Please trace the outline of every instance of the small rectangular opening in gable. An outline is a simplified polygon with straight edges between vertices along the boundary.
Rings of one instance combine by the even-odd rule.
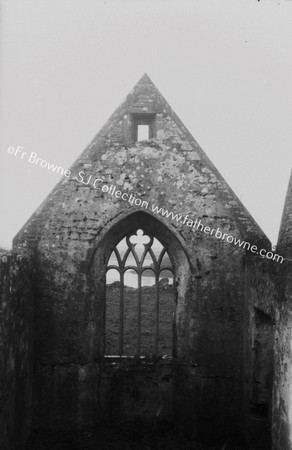
[[[141,141],[148,140],[149,138],[149,124],[143,125],[145,124],[138,124],[137,133],[137,141]]]
[[[156,113],[130,113],[130,133],[132,141],[136,142],[137,141],[142,141],[149,140],[155,138],[156,132],[155,125],[155,121]]]

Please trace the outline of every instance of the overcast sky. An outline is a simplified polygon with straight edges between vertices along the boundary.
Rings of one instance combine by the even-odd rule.
[[[1,0],[1,165],[0,170],[1,204],[0,245],[10,247],[12,238],[58,181],[59,177],[51,172],[8,154],[7,148],[21,146],[29,155],[33,150],[42,159],[67,168],[78,156],[142,75],[146,72],[272,242],[276,242],[291,167],[292,117],[292,0],[286,0],[140,0],[124,1],[72,0]]]

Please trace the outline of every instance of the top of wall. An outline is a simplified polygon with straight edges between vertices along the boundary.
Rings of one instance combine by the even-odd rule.
[[[280,228],[277,248],[280,248],[283,253],[287,254],[287,256],[292,256],[292,170],[291,172],[286,197],[283,211]]]
[[[178,179],[178,183],[173,184],[173,189],[180,189],[185,175],[186,167],[192,167],[193,172],[197,173],[196,177],[188,178],[188,186],[191,191],[194,185],[193,196],[198,194],[204,197],[211,190],[214,198],[228,209],[228,215],[235,218],[241,231],[241,236],[252,243],[262,241],[268,247],[269,242],[266,236],[193,137],[174,112],[148,76],[144,74],[125,99],[70,168],[72,174],[77,174],[79,170],[96,171],[106,159],[109,167],[120,163],[114,158],[119,152],[123,152],[124,164],[119,167],[120,172],[131,166],[128,162],[128,153],[138,159],[150,155],[162,160],[175,154],[175,164],[171,161],[171,175],[174,182]],[[40,232],[43,227],[42,217],[48,216],[48,212],[57,200],[61,196],[65,186],[73,180],[64,177],[53,190],[15,237],[13,242],[14,246],[24,240],[32,242],[37,241]],[[148,141],[142,144],[133,142],[133,121],[138,117],[151,117],[151,113],[157,117],[155,135],[150,146]],[[161,186],[164,181],[157,180],[157,186]],[[214,185],[208,184],[211,176],[212,177]],[[168,189],[168,200],[172,191]],[[127,183],[122,187],[126,188]],[[216,185],[216,192],[213,190]]]

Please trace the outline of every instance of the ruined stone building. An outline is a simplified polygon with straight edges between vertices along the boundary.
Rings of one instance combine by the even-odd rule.
[[[148,77],[144,75],[46,199],[15,237],[11,254],[1,257],[1,302],[0,449],[21,449],[32,429],[75,429],[104,420],[116,422],[138,418],[149,423],[161,420],[179,424],[202,438],[211,436],[219,442],[220,436],[243,435],[251,448],[292,449],[292,354],[291,349],[292,259],[292,178],[288,191],[276,253],[271,253],[271,243]],[[276,259],[276,254],[283,256],[284,260]],[[235,244],[235,239],[245,244]]]

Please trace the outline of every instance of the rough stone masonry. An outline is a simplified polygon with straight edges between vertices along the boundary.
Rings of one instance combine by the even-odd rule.
[[[2,408],[0,428],[1,449],[21,449],[31,430],[45,428],[70,430],[107,419],[117,423],[138,418],[152,424],[161,419],[177,423],[200,436],[211,436],[216,441],[220,436],[243,435],[252,448],[287,450],[292,448],[291,423],[291,318],[291,184],[288,194],[281,230],[281,247],[285,260],[282,266],[186,226],[154,213],[142,205],[151,204],[197,218],[207,225],[269,250],[271,246],[267,238],[156,88],[145,74],[99,132],[55,188],[14,239],[12,255],[4,256],[1,265],[1,383],[0,400]],[[174,271],[174,299],[171,303],[171,357],[157,353],[143,358],[134,352],[130,356],[106,354],[105,345],[107,304],[111,299],[106,287],[107,265],[110,257],[122,240],[136,234],[138,229],[158,241],[168,252]],[[97,180],[141,201],[131,202],[97,188]],[[114,290],[118,298],[118,329],[124,331],[123,289]],[[143,319],[137,307],[137,315],[143,340]],[[147,129],[147,138],[139,139],[140,126]],[[125,267],[120,262],[122,283]],[[137,298],[142,298],[140,285]],[[149,318],[147,329],[152,326]]]

